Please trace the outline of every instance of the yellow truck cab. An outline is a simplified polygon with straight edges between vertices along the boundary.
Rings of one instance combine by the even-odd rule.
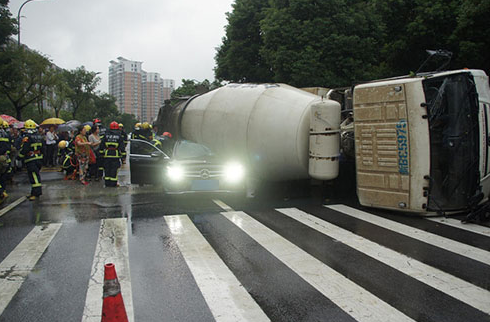
[[[360,203],[365,206],[399,210],[429,215],[472,210],[479,204],[487,200],[490,190],[489,122],[490,114],[490,91],[487,74],[480,70],[465,70],[430,73],[409,77],[396,78],[371,82],[354,87],[353,98],[357,191]]]

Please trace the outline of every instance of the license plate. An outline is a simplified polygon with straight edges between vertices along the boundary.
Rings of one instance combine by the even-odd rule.
[[[191,189],[195,191],[207,191],[218,190],[219,188],[219,181],[217,180],[193,180],[192,182]]]

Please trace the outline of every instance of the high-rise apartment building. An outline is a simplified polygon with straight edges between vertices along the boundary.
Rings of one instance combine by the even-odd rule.
[[[170,99],[170,95],[174,88],[176,83],[172,80],[165,80],[161,78],[159,73],[147,72],[142,69],[142,62],[128,60],[122,57],[118,57],[118,61],[110,61],[109,72],[109,94],[113,95],[116,99],[116,103],[121,113],[133,114],[136,118],[142,122],[151,122],[156,119],[160,107],[164,105],[164,100]]]

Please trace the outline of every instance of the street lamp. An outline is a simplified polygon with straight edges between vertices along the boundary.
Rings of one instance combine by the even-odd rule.
[[[35,0],[27,0],[21,5],[18,11],[17,21],[18,23],[18,46],[20,46],[20,17],[21,11],[24,6],[25,5],[30,2]]]

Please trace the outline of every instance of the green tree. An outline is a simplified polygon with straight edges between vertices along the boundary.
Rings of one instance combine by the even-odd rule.
[[[0,91],[10,102],[15,110],[17,119],[22,119],[22,111],[25,107],[42,99],[47,87],[51,86],[53,79],[53,74],[51,62],[47,58],[36,52],[13,44],[8,44],[0,54]]]
[[[206,79],[201,82],[194,80],[186,79],[182,79],[182,84],[177,89],[172,92],[171,97],[173,99],[177,99],[179,98],[192,96],[197,94],[201,94],[219,87],[223,85],[220,82],[216,80],[211,83],[210,81]]]
[[[461,4],[462,0],[434,0],[430,1],[420,0],[375,0],[376,11],[381,15],[386,32],[386,36],[380,54],[380,59],[383,63],[383,74],[387,76],[407,74],[411,71],[416,71],[426,58],[426,49],[442,49],[449,50],[457,55],[458,47],[451,39],[451,35],[457,26],[456,15]],[[434,70],[440,62],[435,61],[433,65],[429,65],[426,70]]]
[[[6,44],[12,35],[17,34],[17,29],[16,20],[12,18],[8,6],[9,0],[0,0],[0,47]]]
[[[124,126],[126,133],[127,133],[131,132],[134,128],[134,125],[139,122],[134,115],[126,113],[125,113],[118,115],[115,120],[119,123],[122,123]]]
[[[63,70],[60,70],[55,72],[54,78],[54,82],[50,89],[49,88],[48,101],[49,105],[52,107],[55,113],[55,117],[60,118],[60,112],[66,105],[68,101],[68,94],[70,90],[67,84],[67,71]]]
[[[452,35],[451,39],[459,49],[455,62],[456,67],[461,68],[465,67],[472,68],[479,68],[484,69],[490,76],[490,40],[488,34],[490,27],[490,1],[486,0],[464,0],[457,10],[457,26]]]
[[[77,113],[79,109],[91,99],[94,91],[97,86],[101,80],[97,75],[99,73],[87,71],[83,65],[73,70],[68,71],[66,75],[66,79],[69,90],[67,97],[70,103],[70,109],[73,119],[76,119]]]
[[[108,124],[118,118],[120,114],[117,107],[116,102],[116,98],[106,93],[99,93],[94,96],[94,105],[95,109],[94,113],[94,117],[100,118],[104,124]]]
[[[262,35],[264,44],[261,52],[270,66],[274,75],[273,80],[277,82],[285,82],[297,87],[314,86],[349,86],[353,81],[368,80],[376,77],[379,63],[378,54],[384,34],[381,19],[372,3],[368,1],[356,0],[352,1],[342,0],[323,1],[307,0],[270,0],[271,7],[266,10],[265,18],[261,21]]]
[[[269,66],[262,55],[260,50],[263,44],[263,39],[261,33],[260,21],[264,18],[264,9],[269,7],[268,1],[258,0],[237,0],[232,6],[234,11],[227,14],[228,25],[226,27],[226,35],[222,40],[221,46],[217,48],[217,52],[215,56],[216,66],[214,70],[216,79],[224,80],[223,79],[235,82],[269,82],[273,76]]]

